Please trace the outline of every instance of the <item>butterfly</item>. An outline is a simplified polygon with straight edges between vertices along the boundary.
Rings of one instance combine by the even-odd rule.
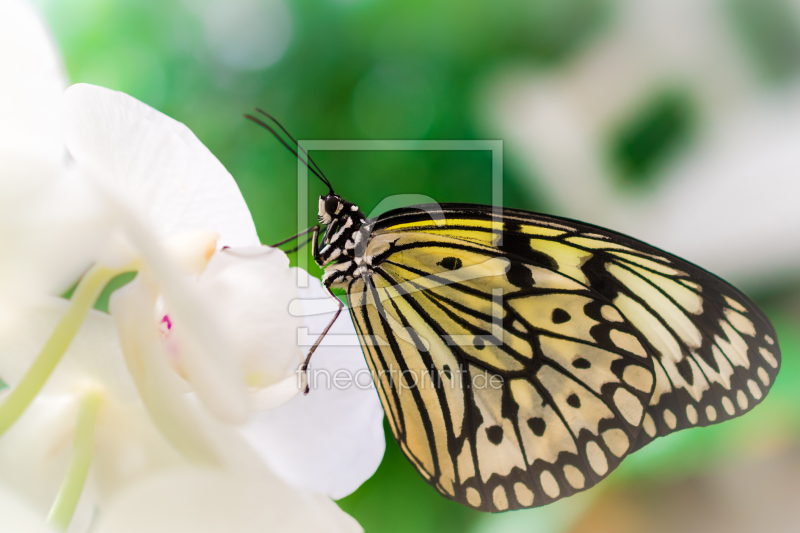
[[[476,510],[495,512],[541,506],[592,487],[618,467],[623,459],[655,439],[683,429],[711,425],[742,415],[764,400],[779,371],[781,359],[775,331],[767,316],[742,292],[702,268],[631,237],[582,222],[526,211],[471,204],[428,204],[396,209],[369,220],[354,204],[336,194],[321,170],[299,146],[296,153],[271,126],[248,114],[247,118],[268,129],[328,186],[329,193],[318,198],[318,225],[277,245],[308,235],[315,261],[324,268],[323,285],[334,299],[333,289],[345,290],[348,308],[394,438],[417,472],[442,495]],[[258,110],[296,142],[273,117]]]

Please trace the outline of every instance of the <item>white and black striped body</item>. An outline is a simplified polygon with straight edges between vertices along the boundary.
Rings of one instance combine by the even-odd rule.
[[[318,250],[314,255],[316,263],[325,269],[322,281],[327,290],[334,284],[345,282],[362,276],[368,273],[372,265],[372,257],[367,257],[364,253],[371,229],[369,222],[356,205],[334,194],[330,194],[324,197],[320,196],[318,219],[326,228]]]

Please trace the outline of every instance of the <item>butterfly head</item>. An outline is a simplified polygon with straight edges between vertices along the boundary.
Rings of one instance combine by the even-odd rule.
[[[366,219],[356,205],[344,199],[340,196],[332,192],[328,194],[319,197],[318,210],[318,221],[324,225],[328,226],[336,222],[345,223],[347,219],[352,219],[348,226],[353,225],[357,228]]]
[[[320,222],[325,225],[330,225],[333,220],[337,218],[343,211],[346,202],[339,196],[331,192],[325,196],[319,196],[319,205],[318,218]]]

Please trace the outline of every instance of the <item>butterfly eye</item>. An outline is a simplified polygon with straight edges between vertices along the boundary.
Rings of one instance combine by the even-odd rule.
[[[325,209],[327,213],[331,215],[335,214],[339,206],[339,202],[338,198],[334,197],[330,197],[325,200]]]

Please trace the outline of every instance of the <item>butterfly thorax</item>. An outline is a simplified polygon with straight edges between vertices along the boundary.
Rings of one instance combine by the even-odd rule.
[[[320,243],[319,253],[317,259],[319,266],[326,267],[326,274],[323,279],[328,278],[335,273],[337,278],[351,277],[363,262],[363,254],[369,235],[368,220],[356,205],[334,194],[330,194],[325,197],[320,196],[318,218],[320,223],[326,226],[325,231]]]

